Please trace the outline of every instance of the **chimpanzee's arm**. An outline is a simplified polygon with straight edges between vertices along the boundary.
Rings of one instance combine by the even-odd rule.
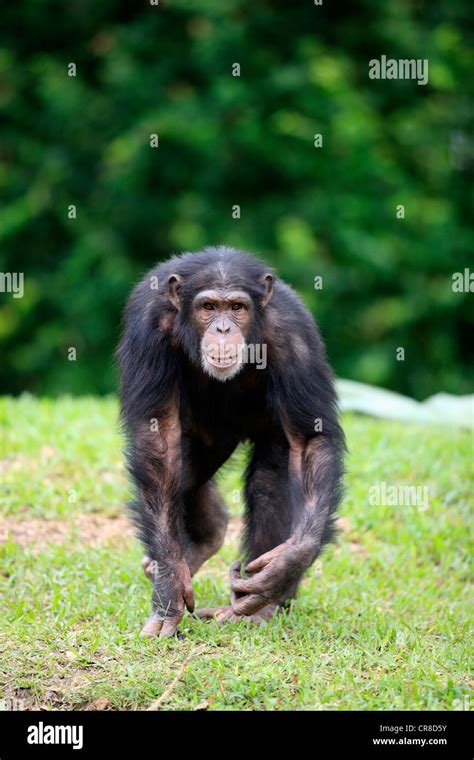
[[[231,571],[231,588],[234,594],[233,605],[235,612],[245,615],[252,614],[271,602],[281,601],[287,591],[297,584],[305,571],[314,561],[331,534],[332,518],[341,497],[342,459],[344,448],[344,437],[338,422],[336,397],[332,375],[325,359],[323,346],[317,333],[310,328],[306,335],[306,344],[300,348],[299,357],[295,355],[284,364],[275,380],[275,389],[278,401],[278,411],[289,446],[289,488],[293,514],[292,534],[285,542],[253,560],[246,567],[247,577],[241,578],[238,570]]]
[[[176,404],[171,404],[159,418],[140,423],[135,431],[129,465],[137,491],[137,499],[131,504],[133,518],[152,563],[153,577],[152,615],[143,630],[143,634],[152,636],[158,633],[163,637],[174,633],[183,615],[185,605],[191,612],[194,607],[193,590],[189,568],[184,556],[185,536],[183,521],[183,505],[181,487],[181,429]]]
[[[288,540],[250,562],[245,569],[250,576],[243,579],[235,569],[231,575],[231,588],[234,593],[233,607],[235,612],[244,615],[250,615],[272,602],[281,602],[286,592],[298,583],[306,569],[314,562],[327,538],[330,531],[331,516],[340,498],[341,456],[334,444],[321,435],[306,442],[292,445],[290,459],[293,470],[291,488],[295,506],[295,516],[296,520],[292,534]]]
[[[321,433],[307,440],[302,436],[296,436],[289,431],[285,431],[290,445],[290,473],[296,493],[296,498],[300,500],[303,508],[298,516],[290,542],[300,548],[303,555],[308,557],[310,565],[315,560],[330,534],[332,517],[341,497],[342,456],[341,441]]]
[[[152,616],[143,630],[144,635],[172,635],[182,617],[185,603],[189,610],[193,608],[193,593],[189,569],[184,558],[184,545],[181,446],[181,430],[179,414],[179,399],[180,377],[175,354],[170,345],[170,337],[166,326],[169,315],[164,304],[150,289],[148,281],[144,280],[135,289],[128,303],[123,334],[117,353],[121,371],[121,398],[122,416],[128,439],[127,453],[128,467],[135,486],[135,498],[130,505],[131,513],[141,539],[152,562],[153,578]]]

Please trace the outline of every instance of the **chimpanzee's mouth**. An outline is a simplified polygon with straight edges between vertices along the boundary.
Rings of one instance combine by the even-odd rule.
[[[232,342],[216,341],[212,343],[207,343],[203,340],[201,346],[201,356],[202,368],[205,373],[218,380],[224,382],[231,379],[237,375],[244,366],[243,350],[246,344],[241,342],[237,343]]]
[[[218,353],[206,352],[206,359],[208,363],[217,368],[228,368],[236,364],[238,360],[238,357],[236,353],[233,355],[227,357]]]

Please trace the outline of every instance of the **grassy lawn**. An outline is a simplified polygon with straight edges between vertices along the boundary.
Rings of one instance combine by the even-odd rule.
[[[411,426],[354,416],[343,418],[350,451],[347,463],[347,495],[341,511],[339,539],[308,572],[292,611],[260,629],[244,623],[221,626],[186,616],[181,626],[184,640],[143,641],[138,634],[149,612],[150,587],[140,568],[141,550],[122,514],[128,490],[123,465],[115,399],[42,400],[27,397],[0,401],[1,448],[0,591],[2,612],[0,624],[0,696],[21,698],[25,708],[145,709],[162,696],[160,705],[167,709],[454,709],[473,688],[467,677],[469,652],[469,604],[468,573],[472,443],[470,433],[450,429]],[[197,607],[228,602],[227,570],[236,556],[241,500],[241,475],[245,453],[241,449],[218,477],[233,517],[227,543],[194,579]],[[429,507],[371,505],[368,489],[382,480],[391,485],[429,486]],[[182,676],[173,683],[184,662]]]

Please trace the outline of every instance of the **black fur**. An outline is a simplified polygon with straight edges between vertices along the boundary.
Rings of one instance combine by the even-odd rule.
[[[197,496],[240,442],[249,439],[254,450],[246,474],[246,525],[244,551],[250,560],[292,536],[312,547],[311,562],[333,534],[333,516],[341,497],[344,439],[339,423],[333,376],[326,360],[324,347],[314,320],[294,291],[275,276],[271,302],[262,306],[263,280],[270,268],[249,255],[223,246],[174,257],[153,269],[133,290],[126,308],[123,334],[117,353],[121,374],[122,417],[127,432],[129,469],[138,492],[131,509],[149,557],[170,566],[174,554],[187,556],[201,542],[211,540],[212,516]],[[223,383],[205,374],[201,367],[200,340],[191,320],[191,302],[197,291],[212,286],[242,288],[252,297],[254,312],[248,343],[267,344],[267,369],[248,364],[235,378]],[[143,427],[152,419],[167,418],[170,403],[179,398],[182,467],[168,473],[160,455],[143,436]],[[300,481],[288,475],[289,448],[287,431],[307,443],[318,437],[321,444],[321,466],[316,462],[303,468]],[[173,273],[182,277],[182,305],[179,312],[169,299],[168,279]],[[303,511],[303,500],[314,497],[314,515]],[[165,529],[156,518],[165,507],[168,515]],[[322,432],[315,432],[316,419],[321,419]],[[295,587],[305,567],[295,573]],[[157,277],[158,289],[149,287]],[[204,537],[198,526],[205,524]]]

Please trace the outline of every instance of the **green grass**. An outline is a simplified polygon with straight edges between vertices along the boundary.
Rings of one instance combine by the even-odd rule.
[[[410,426],[353,416],[343,418],[349,446],[346,499],[341,510],[343,528],[337,542],[307,574],[291,611],[260,630],[245,623],[220,626],[186,616],[181,626],[185,640],[143,641],[138,633],[149,612],[150,586],[140,570],[141,549],[128,532],[108,534],[107,526],[121,526],[127,492],[114,399],[38,400],[27,396],[17,400],[3,399],[0,404],[2,479],[1,504],[4,541],[1,545],[0,592],[2,598],[0,678],[0,696],[21,698],[25,706],[55,708],[144,709],[164,693],[188,655],[204,644],[204,649],[188,665],[162,706],[169,709],[418,709],[453,709],[473,690],[468,678],[469,641],[468,572],[472,441],[469,433],[450,429]],[[202,569],[194,581],[198,607],[228,602],[227,571],[238,550],[234,538]],[[369,488],[381,480],[388,484],[429,485],[431,495],[426,512],[411,506],[376,506],[369,504]],[[244,450],[240,450],[218,477],[233,516],[241,511],[240,492]],[[89,521],[102,536],[87,537]]]

